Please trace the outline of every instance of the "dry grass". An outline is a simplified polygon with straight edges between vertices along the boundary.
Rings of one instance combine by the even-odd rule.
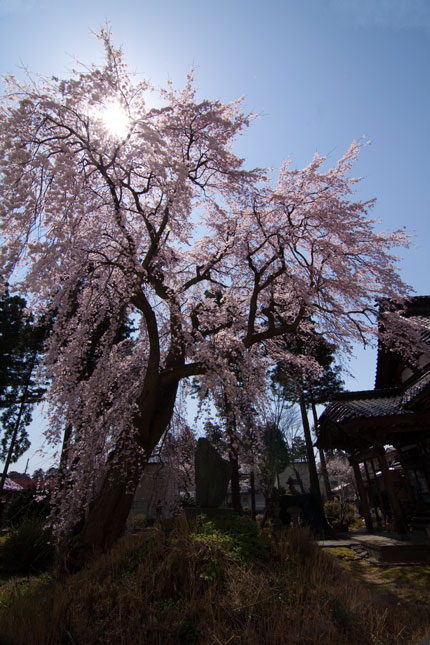
[[[334,560],[320,549],[306,530],[291,530],[281,538],[260,540],[251,535],[239,537],[206,523],[191,531],[183,517],[174,532],[169,534],[160,529],[123,540],[110,553],[96,559],[89,568],[60,583],[44,580],[29,587],[19,586],[15,592],[2,598],[4,607],[0,612],[0,644],[5,645],[38,645],[181,644],[282,645],[297,644],[376,645],[419,642],[430,625],[430,617],[408,605],[391,601],[362,585],[351,583],[351,578]]]

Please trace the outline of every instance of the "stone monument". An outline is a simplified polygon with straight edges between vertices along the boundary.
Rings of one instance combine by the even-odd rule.
[[[226,498],[228,485],[231,477],[231,468],[230,463],[222,458],[211,444],[206,438],[200,438],[197,443],[195,457],[196,504],[200,507],[205,508],[218,508]]]

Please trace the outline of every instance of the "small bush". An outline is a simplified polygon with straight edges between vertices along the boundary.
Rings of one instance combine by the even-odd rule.
[[[35,516],[23,519],[19,524],[12,528],[0,548],[0,565],[3,570],[10,573],[25,574],[39,572],[46,570],[53,563],[54,549],[50,537],[50,533],[45,529],[44,520]]]
[[[355,508],[352,504],[345,502],[334,500],[330,501],[326,501],[324,505],[324,510],[327,520],[331,526],[345,524],[349,526],[355,518]]]
[[[231,513],[227,515],[218,517],[210,520],[204,515],[198,516],[198,525],[196,533],[197,536],[208,538],[216,542],[226,550],[231,552],[241,562],[247,562],[248,560],[256,558],[265,559],[268,554],[268,540],[258,535],[258,524],[248,518]]]

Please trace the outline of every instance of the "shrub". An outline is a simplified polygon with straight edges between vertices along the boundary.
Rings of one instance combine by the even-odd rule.
[[[12,528],[4,541],[0,547],[0,563],[3,570],[10,573],[25,574],[39,572],[46,570],[53,563],[54,549],[50,534],[46,529],[44,525],[44,520],[36,516],[24,518],[19,524]]]
[[[223,545],[224,549],[229,551],[242,562],[246,562],[251,559],[255,558],[266,559],[268,551],[268,544],[267,539],[258,535],[258,527],[257,523],[248,518],[232,513],[209,520],[205,515],[198,516],[198,525],[196,533],[197,536],[204,537]]]
[[[350,525],[355,516],[355,509],[354,505],[346,502],[335,500],[326,501],[324,505],[324,509],[327,520],[331,526],[340,525]]]
[[[14,494],[13,499],[6,505],[4,522],[8,525],[17,525],[26,518],[30,516],[36,516],[42,518],[46,518],[50,511],[50,500],[47,494],[42,497],[36,494],[38,490],[34,487],[30,487]]]

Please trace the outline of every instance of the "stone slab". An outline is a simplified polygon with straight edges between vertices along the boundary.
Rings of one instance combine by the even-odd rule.
[[[395,537],[383,535],[365,534],[351,534],[348,538],[344,537],[336,540],[321,540],[317,542],[322,548],[351,547],[358,545],[366,549],[369,554],[370,559],[378,563],[397,564],[425,564],[430,563],[430,543],[425,537],[421,540],[401,540]]]
[[[338,540],[319,540],[317,543],[320,547],[325,548],[349,547],[351,547],[356,543],[349,539],[340,539]]]

